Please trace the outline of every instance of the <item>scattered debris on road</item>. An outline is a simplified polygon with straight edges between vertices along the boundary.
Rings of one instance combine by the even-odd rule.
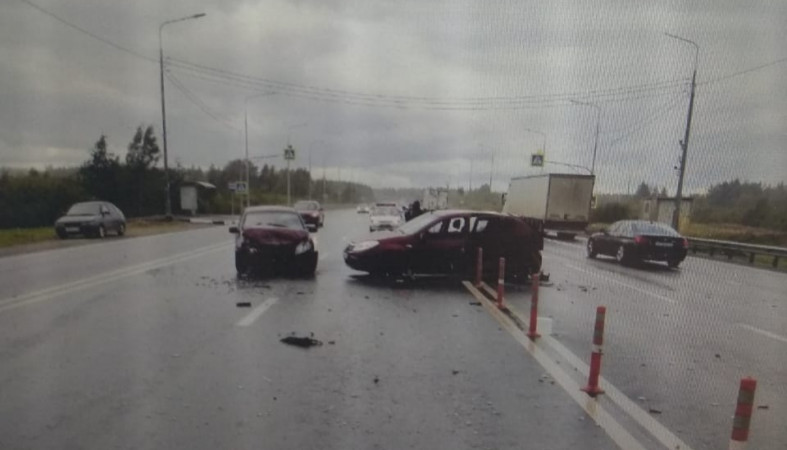
[[[649,413],[654,414],[662,414],[662,411],[655,408],[649,408]]]
[[[716,353],[715,356],[715,358],[720,359],[721,359],[721,355],[718,353]]]
[[[332,340],[328,341],[328,344],[330,345],[334,345],[337,343],[335,342],[337,341]]]
[[[303,348],[309,348],[313,346],[320,346],[324,344],[320,341],[309,337],[288,336],[279,340],[280,342],[291,345]]]
[[[452,375],[456,375],[460,373],[460,371],[458,370],[454,370],[456,369],[452,370]]]
[[[769,409],[769,405],[759,405],[758,404],[757,409],[762,410],[767,410]]]
[[[470,305],[475,306],[481,306],[482,304],[482,303],[477,301],[476,301],[469,302]]]
[[[236,307],[251,307],[251,302],[237,302],[236,305]]]
[[[378,384],[380,380],[379,381],[379,377],[375,376],[373,380],[374,383],[377,384]]]

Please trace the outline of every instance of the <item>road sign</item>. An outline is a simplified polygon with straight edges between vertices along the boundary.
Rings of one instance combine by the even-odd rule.
[[[531,166],[534,167],[543,167],[544,163],[544,157],[543,153],[535,153],[531,154]]]
[[[295,149],[290,145],[288,145],[284,150],[284,156],[285,160],[294,160],[295,158]]]
[[[245,181],[237,181],[239,182],[235,182],[235,192],[240,194],[248,192],[247,191],[247,185]]]
[[[236,182],[228,182],[228,184],[227,186],[230,191],[235,191],[236,189]]]

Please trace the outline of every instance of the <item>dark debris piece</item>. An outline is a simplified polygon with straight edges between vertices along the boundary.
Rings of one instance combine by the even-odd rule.
[[[482,304],[481,302],[475,301],[473,302],[469,302],[470,305],[475,306],[481,306]]]
[[[251,307],[251,302],[237,302],[236,305],[236,307]]]
[[[313,346],[320,346],[324,344],[320,341],[309,337],[288,336],[279,340],[280,342],[291,345],[303,348],[309,348]]]

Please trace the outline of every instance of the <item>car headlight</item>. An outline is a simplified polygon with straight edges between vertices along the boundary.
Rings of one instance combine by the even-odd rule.
[[[299,255],[305,253],[309,251],[313,248],[312,243],[309,239],[297,245],[295,249],[295,255]]]
[[[375,247],[380,244],[379,243],[378,241],[365,241],[354,245],[353,246],[351,251],[354,252],[359,252],[366,251]]]

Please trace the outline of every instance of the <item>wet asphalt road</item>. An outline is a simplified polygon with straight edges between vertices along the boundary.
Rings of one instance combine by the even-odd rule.
[[[366,217],[350,211],[329,211],[325,227],[317,234],[321,258],[315,279],[237,280],[232,263],[232,239],[225,226],[146,238],[108,240],[100,244],[0,259],[0,449],[94,448],[100,449],[331,448],[615,448],[614,444],[558,386],[542,382],[543,369],[492,319],[456,281],[376,284],[354,274],[343,264],[341,252],[348,238],[366,232]],[[292,333],[317,338],[324,345],[305,350],[278,342]],[[235,303],[248,301],[252,308],[238,308]]]
[[[350,211],[328,211],[325,228],[316,233],[321,259],[315,279],[237,280],[232,262],[232,239],[225,226],[136,239],[110,239],[99,244],[0,259],[0,449],[71,448],[489,448],[616,448],[610,437],[583,412],[559,386],[543,381],[544,369],[454,280],[424,280],[411,284],[371,281],[344,266],[341,253],[348,239],[365,233],[367,217]],[[726,448],[740,376],[758,377],[757,405],[769,405],[767,410],[754,410],[750,448],[784,448],[787,437],[783,419],[787,403],[787,343],[777,338],[787,335],[787,278],[783,274],[691,258],[676,272],[652,265],[637,269],[620,267],[608,260],[587,261],[579,243],[547,242],[543,260],[555,284],[541,289],[541,315],[552,316],[557,340],[585,361],[589,352],[595,306],[608,306],[603,376],[646,410],[656,409],[652,416],[695,449]],[[321,340],[323,345],[304,350],[278,342],[293,333]],[[509,288],[508,303],[525,313],[530,305],[528,288]],[[623,413],[617,418],[649,448],[660,448]],[[237,302],[251,302],[251,308],[237,308]]]

